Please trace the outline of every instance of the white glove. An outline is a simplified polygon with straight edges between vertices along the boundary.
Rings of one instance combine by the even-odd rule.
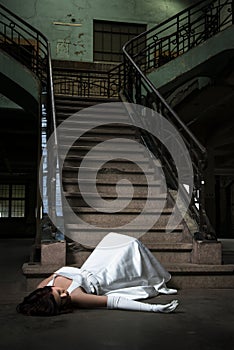
[[[118,296],[108,295],[107,302],[107,308],[110,309],[118,309],[129,310],[140,311],[157,312],[168,313],[174,311],[178,305],[178,300],[174,300],[167,304],[149,304],[141,302],[136,301],[122,297]]]

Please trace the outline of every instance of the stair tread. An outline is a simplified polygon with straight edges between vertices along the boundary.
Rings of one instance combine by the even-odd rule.
[[[65,119],[67,123],[74,122],[74,118],[72,118],[73,120],[68,119],[68,118],[75,113],[71,113],[68,111],[58,111],[57,109],[56,113],[56,117],[57,121],[61,122],[61,118],[63,122]],[[97,118],[97,116],[89,111],[85,111],[85,113],[82,109],[81,111],[76,111],[80,113],[78,114],[77,115],[77,122],[83,120],[81,119],[85,120],[89,119],[92,120],[92,119],[96,120]],[[108,121],[109,123],[110,119],[110,115],[108,114],[102,114],[99,119],[99,123]],[[129,118],[123,114],[124,115],[120,114],[118,116],[118,122],[124,122],[129,123]]]
[[[134,145],[134,147],[132,147],[132,144],[125,141],[125,144],[118,145],[120,144],[117,142],[111,144],[111,142],[108,143],[108,147],[113,146],[113,150],[112,148],[108,148],[112,153],[112,151],[117,152],[121,151],[130,153],[135,152],[136,152],[136,148],[138,152],[144,153],[144,151],[140,145]],[[77,151],[81,151],[85,150],[90,151],[88,150],[92,149],[92,146],[84,145],[72,145],[70,149],[76,150],[77,148]],[[106,147],[99,145],[97,152],[105,151],[106,151]],[[67,149],[67,145],[65,144],[60,144],[59,147],[59,149]],[[126,149],[126,146],[130,146],[133,148],[131,149]]]
[[[185,276],[189,276],[193,273],[205,275],[221,275],[219,276],[226,275],[233,276],[234,272],[234,264],[226,265],[205,265],[201,264],[181,263],[174,262],[173,264],[169,264],[165,263],[163,265],[167,271],[172,274],[172,278],[177,275]],[[55,264],[47,265],[49,264],[43,265],[40,263],[28,263],[24,263],[22,267],[23,273],[26,276],[31,276],[29,277],[35,276],[37,277],[41,275],[41,278],[50,275],[61,266]],[[220,288],[224,288],[224,284],[222,280],[220,283]],[[207,288],[206,287],[207,283],[205,280],[203,287]],[[69,265],[77,267],[77,264],[71,264]],[[190,288],[196,288],[196,286],[191,286],[190,284]],[[230,289],[230,286],[226,287]]]
[[[81,137],[80,133],[84,134],[89,134],[93,135],[94,134],[98,134],[100,138],[101,137],[105,135],[113,135],[116,139],[120,134],[125,136],[135,135],[136,131],[129,128],[130,129],[123,128],[122,130],[118,129],[115,129],[115,127],[105,128],[100,127],[98,128],[81,128],[83,127],[73,128],[70,129],[66,127],[59,129],[59,139],[62,135],[63,138],[70,137],[68,136],[76,137],[78,132]]]
[[[74,143],[74,141],[85,142],[101,142],[106,140],[110,140],[116,138],[116,137],[121,138],[122,138],[126,139],[127,138],[121,135],[123,134],[115,135],[117,134],[113,134],[114,137],[113,138],[111,137],[110,139],[111,134],[110,133],[108,134],[106,133],[105,135],[97,136],[96,135],[94,136],[81,135],[78,140],[74,140],[74,136],[70,135],[62,135],[63,137],[60,136],[60,142],[64,139],[71,139]],[[129,134],[128,137],[128,139],[132,139],[136,140],[136,136],[135,138],[134,134]]]
[[[154,173],[153,169],[149,169],[143,172],[137,168],[129,170],[123,170],[115,169],[111,169],[113,171],[109,172],[110,169],[109,168],[104,168],[104,167],[99,171],[103,170],[103,173],[120,174],[124,175],[127,174],[136,174],[140,175],[145,174],[149,174],[153,175]],[[94,172],[98,172],[96,171],[100,169],[99,168],[93,167],[86,168],[82,167],[65,165],[63,167],[63,172],[67,171],[78,172],[80,168],[81,169],[88,169],[90,173],[92,171]],[[104,172],[104,169],[108,169],[106,170]]]
[[[82,192],[82,195],[80,192],[76,192],[72,191],[73,192],[63,191],[63,192],[66,197],[77,197],[90,196],[97,197],[97,194],[92,192]],[[165,194],[157,194],[157,196],[153,196],[152,195],[151,200],[161,199],[159,198],[163,199],[165,198]],[[110,198],[117,199],[115,198],[117,197],[112,194],[107,194],[109,193],[102,195],[102,198]],[[144,195],[144,196],[140,194],[134,194],[133,199],[135,198],[139,198],[148,199],[148,197]],[[118,195],[118,199],[129,199],[129,197],[128,196],[124,196]]]
[[[234,264],[227,264],[219,265],[213,264],[202,264],[182,263],[174,263],[172,264],[164,264],[164,266],[169,272],[173,272],[173,274],[178,273],[192,273],[201,272],[206,273],[204,272],[211,273],[225,273],[225,272],[234,274]]]
[[[70,178],[63,178],[62,182],[66,184],[78,184],[82,183],[89,184],[97,184],[101,186],[116,186],[117,184],[116,182],[106,182],[108,181],[103,182],[103,180],[99,179],[91,180],[93,179],[80,179],[74,178],[68,177]],[[124,187],[135,186],[139,187],[158,186],[162,183],[161,182],[160,180],[155,180],[154,182],[142,183],[143,182],[137,183],[130,182],[132,183],[130,184],[125,183],[127,184],[122,183],[118,184],[119,185],[117,186]]]
[[[92,120],[80,120],[78,117],[77,120],[70,120],[66,121],[66,128],[61,126],[60,127],[61,130],[74,130],[74,125],[78,131],[79,130],[81,129],[80,126],[86,125],[90,126],[89,125],[93,126],[93,124],[94,124]],[[99,125],[95,126],[96,131],[97,130],[99,130],[102,128],[114,128],[118,127],[119,128],[123,128],[129,130],[135,130],[135,127],[132,125],[125,124],[122,122],[113,122],[112,124],[111,120],[106,123]],[[96,115],[96,118],[99,122],[99,120]]]
[[[105,108],[105,103],[103,104],[96,104],[96,108],[95,109],[95,105],[88,107],[86,107],[88,111],[90,108],[89,113],[98,113],[102,112],[113,114],[123,114],[124,110],[123,108],[119,108],[119,106],[115,107],[110,106],[108,103],[106,107]],[[74,113],[84,109],[83,107],[80,107],[72,105],[60,104],[62,105],[56,106],[56,112],[59,111],[71,111]]]
[[[67,156],[66,154],[66,160],[73,159],[77,160],[82,159],[80,160],[84,159],[87,161],[95,160],[100,161],[107,161],[112,163],[113,162],[119,161],[131,163],[131,161],[127,159],[119,157],[117,157],[113,159],[108,160],[106,156],[91,156],[87,157],[86,155],[69,155],[69,152]],[[138,161],[138,163],[147,163],[150,161],[144,157],[141,159],[138,158],[138,155],[135,156],[137,157],[133,157],[131,156],[132,161],[133,159]]]
[[[77,104],[87,106],[93,106],[97,104],[104,103],[109,103],[111,102],[107,99],[105,100],[103,99],[98,100],[80,99],[76,99],[78,98],[71,99],[67,97],[66,96],[63,100],[61,97],[62,96],[58,97],[55,96],[55,100],[56,106],[61,104],[66,105],[70,104],[72,105]],[[113,100],[113,107],[115,102],[120,102],[117,100]]]
[[[90,214],[91,213],[95,214],[112,215],[123,215],[131,213],[135,214],[137,213],[141,213],[141,210],[133,208],[134,209],[127,208],[122,211],[113,214],[111,213],[102,212],[103,208],[96,208],[96,209],[88,207],[73,207],[72,205],[72,208],[81,213],[86,213]],[[164,208],[162,211],[156,208],[154,209],[149,209],[146,215],[149,214],[156,214],[161,213],[161,215],[167,215],[172,213],[172,208]],[[70,210],[70,205],[69,208]]]
[[[84,99],[84,97],[80,96],[77,96],[65,94],[55,94],[54,96],[56,101],[60,99],[61,100],[66,100],[73,101],[71,100],[83,101]],[[119,98],[114,98],[100,97],[96,96],[94,97],[85,97],[85,101],[86,100],[91,102],[92,101],[103,101],[104,103],[107,102],[120,102]]]
[[[139,225],[128,224],[126,228],[125,227],[121,227],[121,231],[125,231],[129,232],[134,231],[136,234],[136,232],[140,232],[146,228],[148,232],[157,231],[170,231],[169,233],[172,231],[170,230],[182,232],[180,231],[183,229],[183,225],[179,225],[175,228],[171,226],[166,229],[166,227],[165,226],[161,226],[153,227],[149,230],[147,225],[142,225],[140,230]],[[79,234],[82,234],[82,229],[84,232],[93,232],[93,226],[90,227],[86,225],[78,224],[80,225],[66,223],[65,226],[69,229],[75,230],[75,231],[79,230]],[[103,227],[95,226],[95,231],[98,232],[110,232],[110,228],[108,227]]]

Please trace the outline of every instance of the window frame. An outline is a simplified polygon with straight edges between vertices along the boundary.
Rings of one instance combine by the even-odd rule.
[[[121,49],[124,43],[128,42],[132,38],[147,30],[147,24],[145,23],[125,22],[121,22],[102,20],[93,19],[93,62],[116,63],[120,63],[122,60],[122,54]],[[117,37],[118,37],[120,41],[120,45],[119,50],[121,51],[113,51],[112,48]],[[106,43],[104,39],[108,34],[110,38],[110,45],[108,49],[106,47],[104,51],[104,48]],[[98,46],[96,39],[97,34],[101,35],[99,40],[103,43]],[[112,59],[112,56],[119,57],[119,60]],[[122,41],[121,37],[126,37],[126,40]],[[123,32],[123,28],[127,30]],[[98,25],[100,27],[98,30]],[[115,28],[115,30],[112,29]]]
[[[0,220],[6,219],[10,220],[9,219],[13,220],[16,219],[25,219],[26,217],[26,213],[27,193],[27,185],[24,183],[18,183],[12,182],[14,183],[1,182],[0,185],[10,186],[9,187],[9,191],[8,196],[1,196],[1,192],[0,195],[0,200],[4,200],[8,201],[8,215],[6,216],[1,216],[0,214]],[[24,202],[23,209],[23,215],[19,216],[11,214],[13,213],[13,201],[22,201]],[[15,186],[24,186],[24,196],[14,196],[13,193],[13,187]]]

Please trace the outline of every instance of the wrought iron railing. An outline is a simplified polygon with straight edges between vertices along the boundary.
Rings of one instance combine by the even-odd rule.
[[[61,203],[60,186],[58,154],[57,149],[58,146],[56,128],[56,121],[54,99],[50,45],[47,39],[43,34],[2,5],[0,3],[0,48],[19,61],[37,75],[41,83],[41,95],[45,97],[42,98],[44,104],[40,114],[41,122],[41,128],[46,125],[46,140],[51,134],[54,139],[54,145],[53,154],[49,153],[45,157],[46,162],[42,176],[46,176],[47,180],[42,183],[46,188],[44,192],[47,199],[47,209],[50,218],[55,218],[57,214],[57,202]],[[41,236],[41,220],[45,210],[42,202],[41,195],[38,190],[37,201],[36,216],[37,226],[36,243],[40,244]],[[41,159],[38,159],[38,170],[39,172]],[[54,166],[48,168],[48,164],[53,164]],[[59,222],[63,225],[62,218]],[[60,205],[58,210],[62,211]]]
[[[194,47],[198,45],[233,23],[233,1],[229,0],[212,0],[210,1],[202,1],[182,11],[174,16],[154,27],[148,31],[141,34],[128,43],[127,50],[136,64],[142,72],[147,73],[174,59]],[[107,97],[117,97],[123,85],[124,77],[124,63],[120,64],[108,71],[100,71],[77,69],[53,69],[54,84],[56,93],[75,95],[90,97],[100,96]]]
[[[134,61],[143,72],[147,72],[160,66],[188,51],[192,48],[200,44],[229,26],[233,23],[233,0],[211,0],[209,1],[202,1],[182,11],[149,30],[139,35],[135,38],[128,42],[126,48]]]
[[[87,97],[105,97],[109,98],[114,97],[118,97],[119,91],[123,81],[124,73],[124,68],[122,64],[120,64],[108,71],[96,70],[92,70],[61,68],[63,69],[54,68],[53,73],[54,89],[56,94],[60,94],[75,95]]]
[[[214,0],[212,1],[202,1],[186,9],[148,31],[143,33],[129,41],[123,48],[124,58],[124,77],[123,94],[125,99],[130,102],[146,106],[156,111],[169,121],[180,133],[189,152],[192,163],[194,175],[194,187],[192,190],[192,200],[190,203],[190,210],[199,227],[199,239],[216,239],[215,234],[206,214],[204,200],[204,179],[203,175],[207,157],[205,149],[160,94],[152,83],[147,77],[146,73],[160,66],[184,53],[194,47],[198,45],[233,23],[233,1],[221,0]],[[150,134],[145,134],[144,139],[151,151],[156,154],[160,159],[169,183],[174,187],[178,186],[177,170],[174,165],[172,160],[168,154],[166,147]],[[185,201],[187,196],[186,189],[181,188]]]

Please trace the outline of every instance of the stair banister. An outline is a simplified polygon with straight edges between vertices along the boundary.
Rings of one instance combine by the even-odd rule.
[[[155,57],[152,58],[154,51],[161,47],[161,53],[163,53],[163,43],[166,42],[168,51],[167,61],[175,58],[180,54],[188,50],[204,41],[229,25],[233,23],[233,15],[230,13],[233,8],[233,1],[215,0],[211,1],[202,1],[193,5],[145,32],[140,34],[129,41],[123,46],[124,66],[124,80],[122,92],[129,102],[140,104],[153,108],[172,123],[180,133],[190,153],[193,165],[194,175],[194,193],[193,200],[190,207],[192,214],[198,223],[200,233],[198,238],[209,239],[216,239],[214,231],[206,214],[204,200],[204,183],[203,172],[207,162],[207,157],[206,150],[179,117],[167,103],[146,75],[152,68],[156,68],[165,62],[155,64]],[[154,151],[160,155],[163,166],[170,172],[171,170],[162,152],[158,152],[159,145],[153,137],[149,136],[151,145],[151,149],[153,144]],[[205,25],[209,11],[211,14],[210,28]],[[171,54],[171,43],[177,48],[175,56]],[[170,175],[175,183],[177,178],[173,172]],[[221,23],[222,10],[224,13],[225,18]],[[189,40],[192,33],[193,35],[193,40]],[[183,35],[186,30],[185,39]],[[145,45],[142,44],[145,38]],[[175,38],[175,42],[173,43],[173,38]],[[181,35],[182,41],[179,40]],[[149,101],[150,96],[151,104]]]
[[[12,55],[28,68],[36,74],[41,82],[41,89],[46,91],[46,107],[47,129],[47,136],[53,135],[54,139],[54,152],[51,160],[55,166],[51,168],[52,172],[49,176],[47,187],[49,195],[49,215],[51,218],[55,218],[57,214],[56,206],[57,206],[56,201],[59,195],[61,198],[61,180],[59,176],[58,147],[56,124],[53,83],[51,57],[50,43],[44,34],[25,21],[1,4],[0,5],[0,25],[1,37],[0,41],[4,43],[9,43],[13,46],[10,51],[5,47],[8,54]],[[36,234],[35,243],[40,245],[41,237],[41,221],[43,213],[43,205],[41,195],[38,190],[37,196],[36,217]],[[29,62],[23,62],[19,54],[19,48],[22,48],[21,43],[22,39],[25,42],[30,44],[32,39],[34,41],[33,50],[30,55],[33,64],[27,64]],[[39,171],[41,159],[38,159],[38,171]],[[23,48],[23,52],[31,53],[28,50]],[[63,225],[62,218],[60,228]],[[0,48],[4,49],[4,45]],[[56,186],[57,188],[57,195],[56,194]],[[42,120],[42,113],[40,117]]]

